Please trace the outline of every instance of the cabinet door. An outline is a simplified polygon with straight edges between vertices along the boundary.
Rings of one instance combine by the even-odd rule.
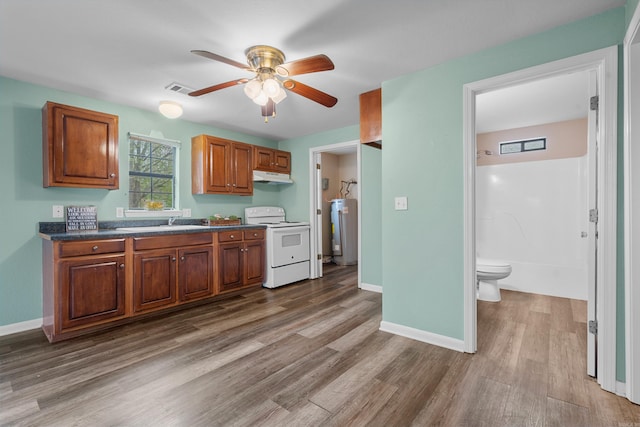
[[[260,240],[250,241],[245,243],[244,254],[245,258],[244,269],[244,283],[248,285],[249,284],[263,283],[265,268],[265,260],[264,241]]]
[[[289,174],[291,170],[291,153],[289,152],[277,150],[274,154],[274,171],[281,173]]]
[[[43,109],[43,187],[54,186],[119,189],[118,167],[118,117],[113,115],[48,102]]]
[[[253,178],[252,159],[253,149],[251,145],[238,143],[233,143],[233,152],[231,168],[232,180],[232,192],[236,194],[245,195],[249,195],[253,194]]]
[[[359,95],[360,109],[360,139],[361,143],[370,144],[376,144],[381,142],[382,138],[382,130],[381,89],[377,89],[372,91],[364,93]]]
[[[177,262],[175,249],[169,250],[160,250],[136,253],[134,257],[134,311],[138,312],[162,307],[174,304],[176,301],[176,266]]]
[[[273,167],[274,159],[274,150],[266,147],[254,146],[254,150],[253,167],[256,170],[271,171]]]
[[[125,283],[124,256],[112,256],[77,260],[61,261],[60,266],[61,277],[60,296],[60,308],[59,312],[61,329],[66,329],[89,325],[123,316],[125,312]]]
[[[223,140],[207,137],[206,142],[207,147],[206,152],[205,172],[206,176],[206,193],[226,193],[232,191],[231,183],[230,166],[232,155],[231,144]]]
[[[219,280],[220,292],[223,292],[239,288],[243,286],[243,256],[244,252],[243,247],[243,243],[233,243],[221,244],[219,247]]]
[[[178,254],[179,258],[178,272],[179,276],[179,295],[180,301],[184,301],[211,296],[213,293],[213,247],[197,247],[179,250]]]

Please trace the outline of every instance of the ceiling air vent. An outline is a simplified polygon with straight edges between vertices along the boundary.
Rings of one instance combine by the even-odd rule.
[[[194,91],[194,89],[187,87],[184,85],[177,82],[173,82],[164,88],[172,92],[175,92],[183,94],[187,94]]]

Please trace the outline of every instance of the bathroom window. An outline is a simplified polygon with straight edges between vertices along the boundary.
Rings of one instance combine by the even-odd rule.
[[[530,139],[514,141],[502,142],[500,144],[500,154],[506,154],[519,153],[531,151],[546,150],[546,138],[533,138],[535,139]]]
[[[129,209],[168,210],[177,209],[177,187],[176,183],[179,141],[166,140],[162,138],[152,137],[129,133]]]

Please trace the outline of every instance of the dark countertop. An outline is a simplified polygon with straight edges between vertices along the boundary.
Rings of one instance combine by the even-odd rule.
[[[174,234],[184,234],[225,231],[257,229],[266,229],[265,225],[245,225],[223,226],[203,226],[197,229],[177,229],[175,230],[165,229],[161,231],[144,231],[144,227],[164,225],[168,225],[166,220],[124,220],[120,221],[101,221],[98,225],[98,230],[74,232],[66,232],[66,222],[40,222],[38,225],[38,234],[41,239],[62,241],[104,239],[145,236],[167,235]],[[201,225],[201,219],[186,219],[175,221],[174,225]],[[116,229],[125,227],[141,227],[140,231],[128,231]]]

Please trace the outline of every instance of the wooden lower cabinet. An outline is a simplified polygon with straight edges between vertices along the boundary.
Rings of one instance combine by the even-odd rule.
[[[146,251],[142,253],[137,253],[134,257],[134,283],[133,290],[134,312],[138,312],[166,307],[175,304],[176,300],[176,250],[166,250]]]
[[[265,265],[264,229],[243,230],[133,237],[113,239],[60,241],[43,240],[43,330],[51,343],[124,322],[129,318],[203,299],[251,285],[262,285]]]
[[[265,251],[264,230],[256,230],[240,232],[218,232],[218,239],[220,243],[218,249],[219,281],[219,292],[223,293],[245,287],[263,283],[265,271]]]
[[[214,290],[213,267],[213,247],[198,247],[178,250],[179,264],[179,279],[178,283],[179,297],[179,301],[187,301],[207,297],[213,295]]]
[[[43,241],[43,330],[49,341],[58,341],[60,337],[77,335],[76,331],[126,318],[126,273],[125,238],[90,241]]]
[[[60,293],[61,308],[60,313],[60,322],[61,330],[73,328],[121,317],[125,314],[125,257],[121,255],[107,257],[92,257],[87,259],[62,261],[60,265],[61,282]]]

